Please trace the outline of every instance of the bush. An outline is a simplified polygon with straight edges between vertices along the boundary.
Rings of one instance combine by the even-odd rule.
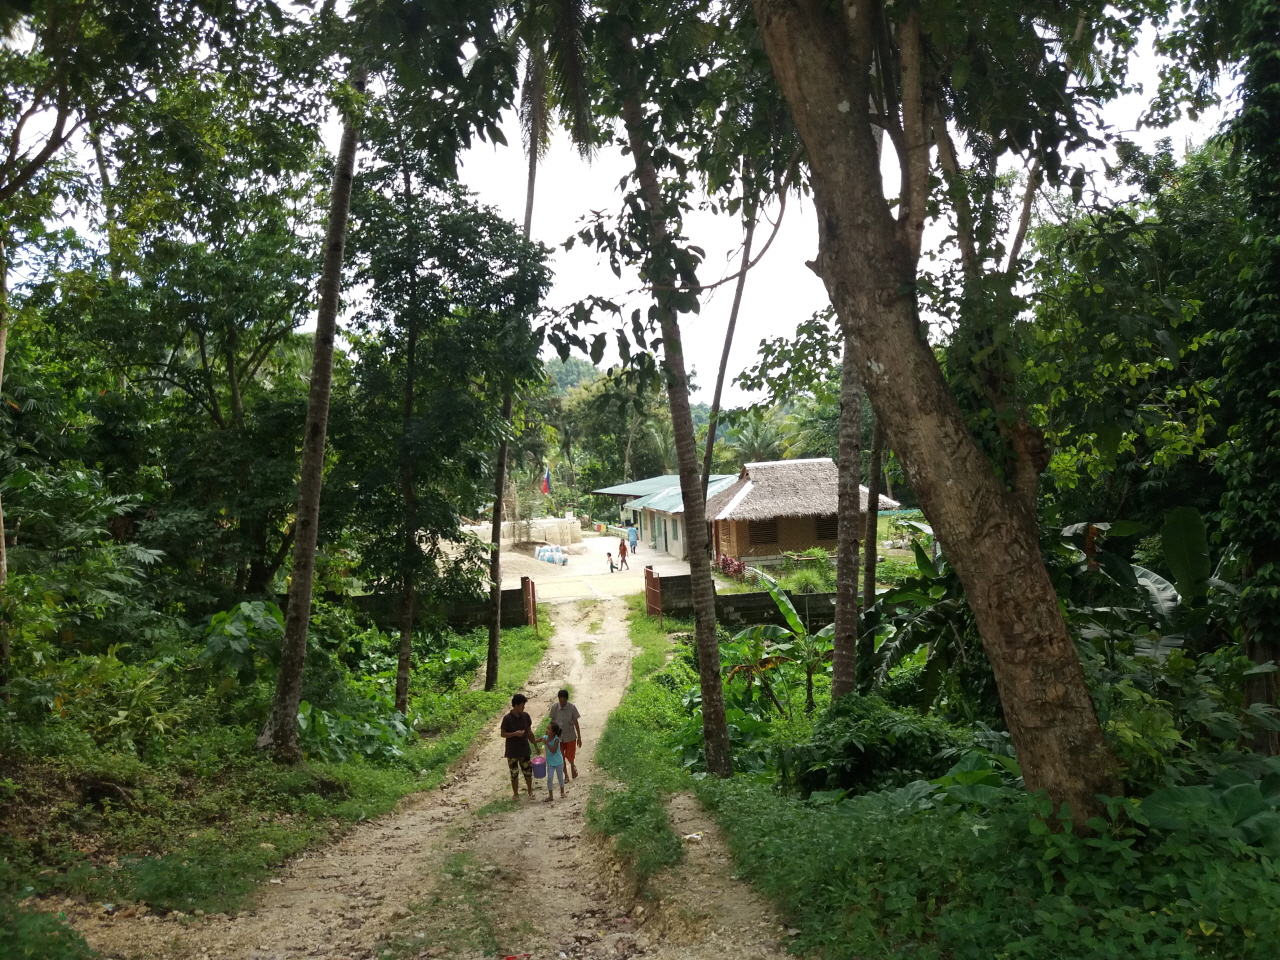
[[[915,560],[884,556],[880,556],[878,560],[876,571],[876,581],[887,586],[900,586],[907,581],[918,578],[920,574]]]
[[[925,960],[1109,960],[1128,958],[1255,960],[1274,957],[1280,931],[1280,882],[1272,858],[1197,821],[1167,832],[1144,827],[1141,803],[1114,800],[1108,818],[1094,821],[1094,836],[1076,836],[1068,823],[1053,822],[1046,798],[994,787],[995,801],[986,806],[933,803],[929,783],[819,806],[788,799],[758,783],[705,779],[696,788],[725,828],[741,871],[780,905],[802,932],[794,947],[833,960],[898,955]]]
[[[82,960],[97,956],[78,933],[71,928],[60,918],[51,914],[21,908],[0,893],[0,957],[10,960]]]
[[[811,741],[781,750],[780,765],[784,782],[806,796],[815,791],[844,790],[859,793],[941,776],[973,743],[972,735],[939,719],[907,709],[894,709],[878,697],[852,694],[838,700],[815,725]]]

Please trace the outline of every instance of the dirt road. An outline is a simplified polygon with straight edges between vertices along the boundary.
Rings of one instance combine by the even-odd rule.
[[[603,841],[586,836],[583,815],[589,787],[604,775],[593,762],[595,739],[629,683],[631,648],[621,599],[560,604],[554,608],[555,638],[527,689],[537,724],[560,686],[569,686],[582,715],[584,742],[578,756],[579,778],[570,783],[565,800],[546,805],[535,780],[535,799],[513,803],[496,720],[482,736],[474,756],[460,763],[447,789],[411,796],[393,813],[358,828],[340,843],[293,861],[235,918],[78,918],[75,925],[104,956],[132,960],[266,960],[440,957],[461,960],[528,954],[530,960],[577,957],[616,958],[641,955],[679,960],[766,956],[780,952],[785,935],[766,905],[732,875],[732,866],[719,836],[690,797],[676,797],[671,806],[673,825],[686,840],[687,861],[650,884],[657,897],[639,900]]]

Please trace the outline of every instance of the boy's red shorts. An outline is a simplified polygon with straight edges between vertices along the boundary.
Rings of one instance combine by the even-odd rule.
[[[562,741],[561,748],[565,761],[571,763],[575,763],[577,741],[575,740],[566,742]]]

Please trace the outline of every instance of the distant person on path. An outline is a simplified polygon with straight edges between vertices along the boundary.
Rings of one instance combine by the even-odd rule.
[[[513,793],[513,800],[519,800],[519,775],[523,772],[529,798],[533,798],[532,781],[531,744],[536,742],[532,729],[532,721],[526,710],[527,698],[521,694],[515,694],[511,701],[511,711],[502,718],[500,734],[506,741],[504,754],[508,765]]]
[[[639,532],[637,528],[633,523],[629,523],[627,529],[627,535],[630,547],[630,551],[633,555],[637,553]]]
[[[607,558],[610,574],[616,571],[616,567],[611,551],[607,554]]]
[[[619,569],[629,569],[629,565],[627,561],[628,549],[627,539],[620,539],[619,544]]]
[[[554,782],[558,777],[560,788],[560,795],[563,800],[565,793],[565,780],[564,757],[562,750],[561,729],[559,724],[553,721],[548,724],[548,733],[540,739],[546,746],[546,776],[548,791],[548,795],[544,802],[552,803],[554,799]]]
[[[579,722],[580,716],[577,706],[570,702],[568,689],[561,689],[558,693],[556,702],[549,711],[549,719],[561,729],[561,750],[565,761],[570,764],[572,778],[577,778],[578,774],[576,767],[576,747],[583,741]]]

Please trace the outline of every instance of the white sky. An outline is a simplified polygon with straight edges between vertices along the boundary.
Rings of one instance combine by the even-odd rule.
[[[558,133],[539,170],[532,228],[533,236],[554,248],[555,280],[547,304],[554,309],[591,294],[609,297],[624,306],[624,315],[650,301],[638,291],[639,278],[633,273],[615,279],[606,258],[579,243],[566,253],[562,245],[592,209],[616,213],[622,203],[618,182],[631,169],[629,159],[615,150],[599,152],[590,164],[581,159],[563,134]],[[761,339],[792,335],[797,324],[828,303],[823,285],[804,264],[817,253],[816,216],[811,202],[792,196],[774,245],[748,277],[730,359],[723,403],[729,407],[751,402],[752,397],[732,384],[732,377],[754,363]],[[515,222],[523,222],[527,166],[513,113],[502,124],[509,146],[478,143],[463,155],[460,177],[484,201]],[[734,291],[730,282],[704,298],[700,314],[681,317],[687,355],[701,388],[694,401],[710,402]],[[743,237],[737,218],[694,212],[686,218],[685,232],[691,242],[707,251],[699,276],[705,284],[735,271]],[[1149,146],[1162,137],[1170,137],[1180,152],[1186,143],[1199,143],[1216,129],[1226,111],[1218,111],[1196,123],[1185,121],[1165,130],[1135,130],[1147,98],[1133,94],[1109,106],[1105,121],[1130,139]],[[1149,53],[1135,61],[1133,75],[1154,90],[1157,64]],[[886,155],[886,191],[896,192],[896,161]],[[757,231],[757,251],[772,227],[763,223]],[[618,360],[611,347],[601,366]],[[942,239],[942,229],[933,230],[935,244]]]

